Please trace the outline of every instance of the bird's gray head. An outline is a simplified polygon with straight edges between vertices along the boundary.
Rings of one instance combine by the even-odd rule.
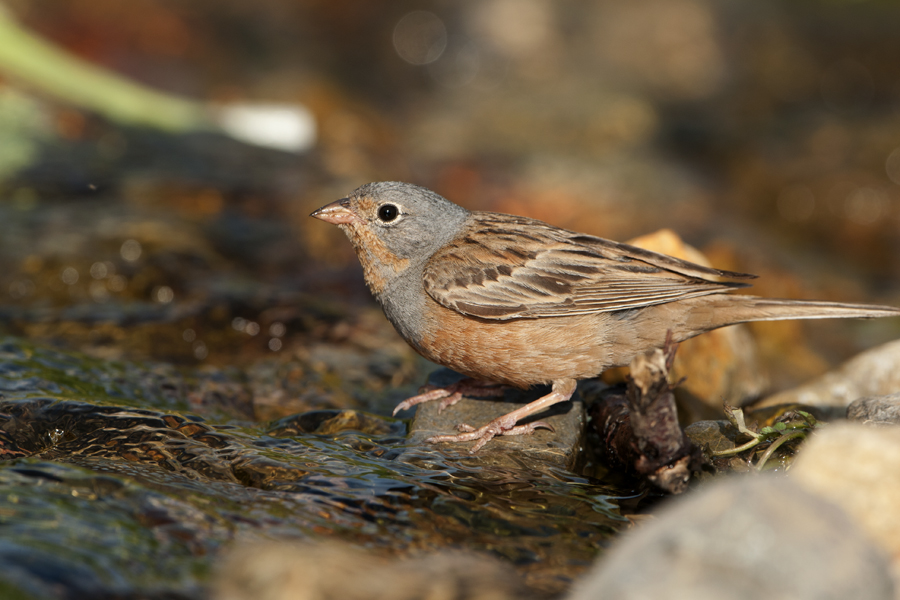
[[[354,243],[372,241],[362,230],[366,230],[397,258],[411,260],[426,259],[458,233],[459,228],[469,215],[468,211],[426,188],[399,182],[376,182],[361,186],[346,198],[328,205],[314,212],[312,216],[341,226]]]
[[[373,291],[384,286],[378,283],[385,282],[414,265],[423,263],[447,242],[457,236],[471,213],[426,188],[399,182],[376,182],[361,186],[345,198],[327,205],[312,213],[312,216],[341,227],[353,244],[366,273],[366,279]]]

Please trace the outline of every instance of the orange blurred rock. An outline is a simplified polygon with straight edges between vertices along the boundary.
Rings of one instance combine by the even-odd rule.
[[[758,346],[746,325],[737,325],[712,331],[684,342],[678,350],[672,374],[672,381],[687,378],[679,387],[681,391],[680,401],[688,400],[688,411],[691,412],[690,400],[699,400],[701,405],[694,404],[693,410],[702,416],[704,406],[714,410],[716,414],[721,414],[722,404],[739,405],[749,399],[757,397],[768,387],[768,379],[760,364]],[[629,241],[634,245],[707,266],[712,266],[702,253],[682,241],[672,230],[664,229]]]
[[[808,337],[807,329],[810,325],[809,321],[797,320],[750,322],[747,327],[756,341],[758,348],[758,357],[769,378],[772,389],[787,389],[826,372],[831,365],[822,355],[823,348],[812,345]],[[757,262],[749,272],[758,276],[750,293],[764,297],[831,300],[838,301],[865,297],[862,290],[847,288],[853,283],[845,278],[840,278],[840,283],[833,286],[833,293],[820,289],[809,289],[804,285],[803,272],[798,270],[782,270],[771,264]],[[742,265],[736,247],[725,242],[719,242],[704,247],[704,253],[716,267],[730,270],[743,271],[746,267]],[[811,325],[821,330],[823,323],[819,322]]]

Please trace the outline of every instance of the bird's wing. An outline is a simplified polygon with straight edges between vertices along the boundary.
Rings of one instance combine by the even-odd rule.
[[[626,310],[719,292],[748,285],[743,283],[713,281],[710,277],[745,279],[754,275],[717,270],[632,246],[557,228],[537,220],[492,213],[474,213],[470,228],[432,256],[424,269],[424,286],[428,294],[443,306],[474,317],[496,320],[561,316]]]

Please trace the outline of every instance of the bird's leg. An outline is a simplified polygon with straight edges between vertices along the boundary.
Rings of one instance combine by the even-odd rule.
[[[478,397],[497,397],[503,395],[505,387],[491,382],[480,381],[470,378],[464,378],[456,383],[443,387],[436,388],[432,386],[425,386],[426,391],[401,402],[394,408],[393,415],[422,403],[440,399],[438,413],[459,401],[465,395],[472,395]]]
[[[553,405],[570,399],[576,388],[576,379],[562,379],[554,382],[550,393],[526,405],[493,420],[477,429],[462,423],[457,427],[463,432],[455,435],[439,435],[427,439],[426,443],[460,442],[478,440],[474,446],[470,449],[470,453],[475,453],[496,435],[520,435],[533,433],[535,429],[543,427],[552,430],[551,426],[542,420],[524,425],[516,426],[517,422],[527,417]]]
[[[662,350],[665,356],[666,360],[665,364],[667,372],[671,372],[673,367],[676,353],[679,346],[679,342],[675,342],[672,330],[668,328],[665,340]]]

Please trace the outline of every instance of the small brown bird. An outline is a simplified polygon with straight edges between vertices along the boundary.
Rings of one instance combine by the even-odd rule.
[[[497,383],[523,388],[552,383],[552,392],[477,429],[461,424],[459,434],[430,437],[429,442],[477,441],[471,451],[477,451],[494,436],[527,434],[546,423],[516,424],[524,418],[572,397],[578,380],[596,376],[609,367],[628,365],[636,355],[663,345],[670,330],[676,343],[713,329],[742,322],[807,318],[900,316],[900,309],[892,307],[764,298],[726,293],[749,284],[715,279],[751,279],[751,275],[713,269],[640,248],[559,228],[533,219],[497,213],[468,211],[427,189],[396,181],[364,184],[348,197],[319,208],[311,216],[339,226],[352,242],[363,268],[366,283],[398,332],[421,356],[470,377],[453,386],[432,390],[401,402],[395,412],[423,402],[442,398],[442,407],[455,403],[466,391],[481,395],[497,394]]]

